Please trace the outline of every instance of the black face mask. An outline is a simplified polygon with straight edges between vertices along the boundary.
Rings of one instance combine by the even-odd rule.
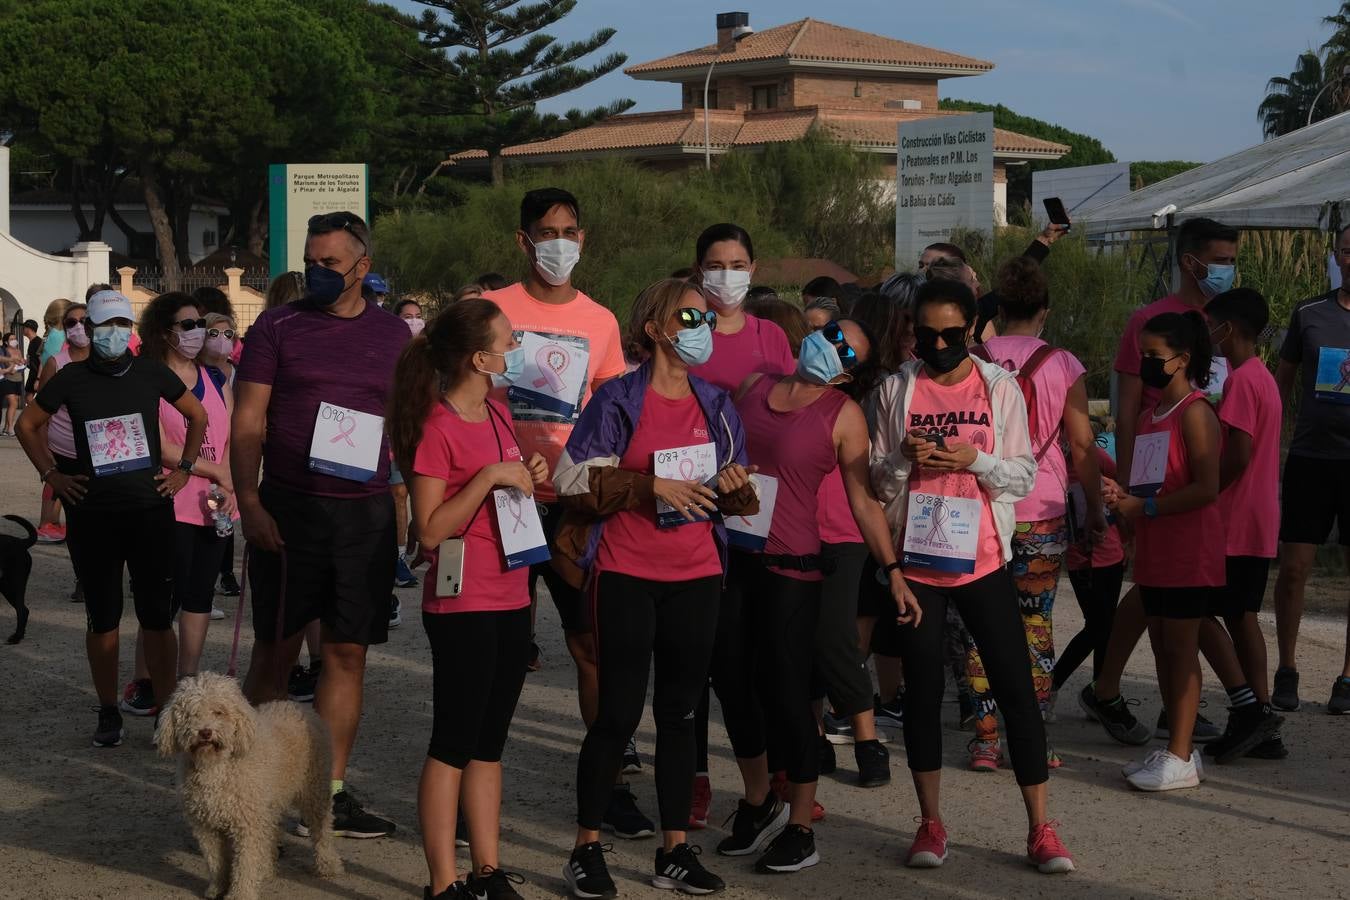
[[[1166,363],[1176,358],[1175,356],[1165,359],[1158,357],[1142,357],[1139,376],[1141,381],[1145,386],[1155,390],[1165,389],[1172,381],[1173,375],[1165,370]]]
[[[954,370],[968,358],[969,354],[966,344],[960,343],[947,345],[939,350],[934,343],[925,342],[916,342],[915,349],[915,355],[929,368],[939,374],[946,374]]]

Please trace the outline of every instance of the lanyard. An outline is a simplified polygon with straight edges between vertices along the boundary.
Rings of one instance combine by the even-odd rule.
[[[497,446],[500,462],[506,462],[504,452],[497,427],[497,419],[501,417],[493,408],[491,402],[484,402],[488,412],[488,420]],[[481,512],[487,506],[488,500],[485,498],[468,522],[456,538],[463,538],[473,525]],[[447,400],[442,400],[442,404],[460,420],[464,421],[463,417]]]

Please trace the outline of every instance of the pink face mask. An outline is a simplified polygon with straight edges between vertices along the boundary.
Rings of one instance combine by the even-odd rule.
[[[208,338],[206,344],[206,354],[213,358],[217,358],[228,357],[233,351],[233,340],[223,335],[218,335],[220,336]]]
[[[413,318],[408,318],[404,320],[414,337],[420,334],[425,328],[425,321],[418,316]]]
[[[91,339],[90,334],[86,325],[82,324],[79,326],[66,330],[66,338],[69,344],[77,348],[86,348],[90,345]]]

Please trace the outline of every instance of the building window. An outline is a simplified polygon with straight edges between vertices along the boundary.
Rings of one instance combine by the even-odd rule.
[[[759,110],[777,108],[778,88],[776,84],[755,86],[752,89],[752,109]]]

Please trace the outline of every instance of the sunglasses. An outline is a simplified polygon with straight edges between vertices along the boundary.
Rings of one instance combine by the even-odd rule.
[[[211,328],[207,330],[207,338],[216,338],[222,336],[232,340],[236,337],[236,332],[232,330],[228,329]]]
[[[351,213],[347,212],[338,212],[312,216],[308,221],[308,233],[313,234],[320,234],[338,230],[346,231],[359,241],[364,249],[369,250],[369,246],[366,240],[356,229],[357,224],[364,226],[363,222]]]
[[[80,319],[72,318],[63,321],[63,330],[68,331],[77,328],[85,327],[85,319],[81,318]]]
[[[818,331],[835,347],[844,370],[848,370],[858,365],[859,361],[857,353],[848,343],[838,322],[830,321]]]
[[[925,326],[915,326],[914,331],[916,345],[935,346],[939,335],[947,347],[965,346],[967,329],[963,327],[952,327],[940,330]]]
[[[715,328],[717,316],[713,310],[704,311],[696,308],[689,307],[677,309],[677,316],[681,327],[687,329],[694,329],[705,323]]]
[[[199,328],[205,328],[206,322],[204,318],[192,319],[180,320],[174,323],[174,327],[178,328],[181,332],[189,332]]]

